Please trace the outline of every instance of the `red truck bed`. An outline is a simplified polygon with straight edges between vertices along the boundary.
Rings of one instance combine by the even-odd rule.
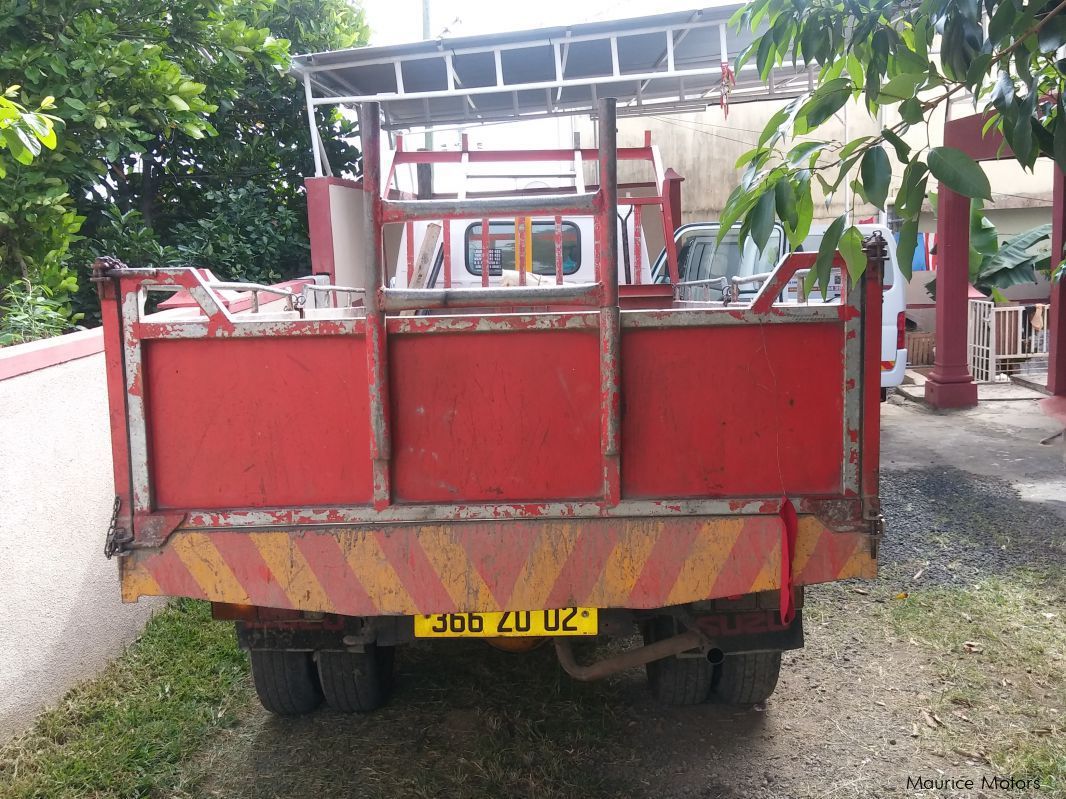
[[[771,628],[788,630],[801,585],[875,574],[881,524],[877,501],[881,251],[871,242],[869,271],[837,301],[810,305],[778,301],[795,270],[812,266],[814,254],[795,254],[781,263],[751,303],[685,303],[641,288],[639,303],[619,294],[614,246],[614,136],[600,143],[600,188],[586,196],[509,200],[515,214],[563,214],[568,208],[598,215],[598,284],[454,291],[388,289],[382,276],[381,221],[498,214],[504,204],[485,199],[467,203],[384,199],[377,172],[373,109],[363,109],[369,276],[362,302],[346,303],[319,279],[254,291],[235,304],[211,278],[193,269],[138,270],[99,263],[119,508],[109,546],[119,552],[125,600],[156,594],[198,597],[228,606],[255,606],[255,619],[360,621],[358,642],[404,637],[376,620],[413,616],[572,608],[631,611],[684,608],[687,614],[741,597],[762,597],[752,608],[773,608]],[[146,313],[148,291],[184,291],[178,309]],[[403,315],[413,305],[435,309],[435,315]]]

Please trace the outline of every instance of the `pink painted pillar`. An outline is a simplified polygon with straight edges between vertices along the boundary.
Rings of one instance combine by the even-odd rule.
[[[1048,389],[1054,396],[1066,396],[1066,291],[1065,280],[1061,279],[1052,284],[1050,297]],[[1061,259],[1066,241],[1066,172],[1056,169],[1054,173],[1053,185],[1052,236],[1052,269],[1056,268],[1058,261]]]
[[[977,403],[977,386],[973,381],[968,368],[967,355],[967,336],[969,229],[970,200],[954,192],[941,183],[938,188],[938,209],[937,232],[938,264],[936,284],[936,321],[935,342],[936,348],[934,366],[925,385],[925,398],[933,407],[942,409],[974,407]]]

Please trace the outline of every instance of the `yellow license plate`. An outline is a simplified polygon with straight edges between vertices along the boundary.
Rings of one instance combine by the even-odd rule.
[[[559,636],[592,636],[598,634],[598,613],[596,608],[571,608],[549,610],[436,614],[414,616],[414,635],[420,638],[494,637]]]

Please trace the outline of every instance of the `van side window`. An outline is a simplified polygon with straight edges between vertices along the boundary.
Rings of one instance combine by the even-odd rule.
[[[490,275],[501,275],[504,269],[513,270],[517,268],[515,262],[517,237],[515,224],[508,221],[489,221],[489,248],[488,259]],[[555,221],[533,221],[531,227],[532,251],[532,273],[550,276],[555,274]],[[581,250],[580,231],[575,223],[564,221],[561,226],[563,275],[571,275],[579,270],[581,263]],[[467,226],[465,233],[465,266],[470,274],[480,277],[482,273],[482,222],[476,222]]]

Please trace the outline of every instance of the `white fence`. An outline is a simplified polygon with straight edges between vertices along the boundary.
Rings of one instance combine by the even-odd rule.
[[[1001,374],[1009,375],[1032,371],[1033,367],[1046,368],[1048,349],[1048,336],[1046,326],[1047,306],[997,305],[992,300],[970,299],[968,311],[968,358],[970,371],[976,382],[992,382]]]

